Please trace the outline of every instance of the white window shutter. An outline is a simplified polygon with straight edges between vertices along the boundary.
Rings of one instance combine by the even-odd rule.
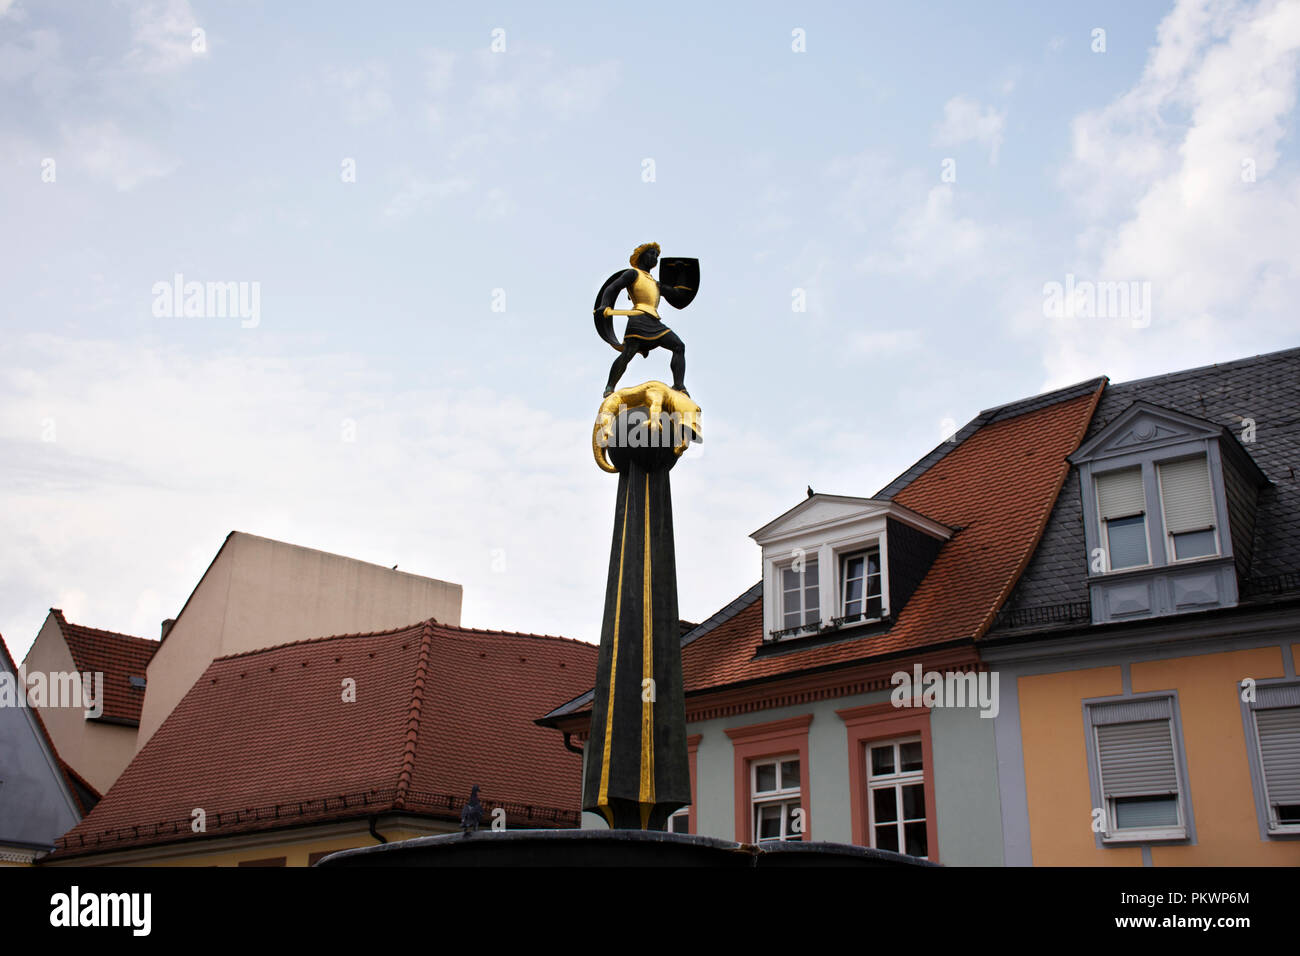
[[[1273,805],[1300,804],[1300,707],[1255,710],[1259,739],[1261,759],[1269,801]]]
[[[1204,456],[1161,464],[1159,468],[1161,491],[1163,499],[1166,531],[1171,534],[1201,530],[1214,527],[1214,510],[1207,461]]]
[[[1178,794],[1177,776],[1169,720],[1163,719],[1142,722],[1106,724],[1096,728],[1101,770],[1103,796],[1107,798],[1134,796]]]
[[[1145,513],[1146,507],[1141,468],[1137,467],[1097,475],[1095,480],[1098,494],[1099,513],[1102,520],[1132,516]]]

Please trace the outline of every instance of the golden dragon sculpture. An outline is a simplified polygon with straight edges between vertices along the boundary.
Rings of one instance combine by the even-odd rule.
[[[609,462],[606,451],[613,432],[615,420],[621,411],[642,408],[648,409],[650,427],[662,429],[661,413],[668,411],[674,424],[682,427],[682,437],[673,450],[679,457],[690,444],[692,434],[698,439],[702,437],[700,422],[701,408],[686,394],[658,381],[651,381],[645,383],[616,390],[602,401],[593,430],[592,447],[596,463],[603,471],[617,474],[617,469]]]

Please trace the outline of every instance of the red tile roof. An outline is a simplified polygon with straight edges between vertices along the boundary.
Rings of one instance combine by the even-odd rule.
[[[191,811],[204,808],[209,837],[398,811],[456,820],[473,784],[481,785],[484,807],[505,806],[507,827],[578,825],[581,758],[565,750],[552,732],[536,726],[531,719],[556,699],[574,695],[594,683],[597,647],[577,640],[443,626],[430,621],[395,631],[315,639],[217,659],[212,663],[91,814],[59,841],[59,856],[191,839]],[[355,680],[355,702],[343,701],[344,681]]]
[[[145,689],[131,687],[130,676],[145,677],[147,666],[161,642],[119,633],[69,623],[60,609],[52,608],[77,670],[91,673],[102,672],[104,676],[102,717],[113,721],[139,722]]]
[[[762,640],[761,598],[682,649],[686,693],[965,639],[976,639],[983,634],[1032,555],[1069,468],[1064,457],[1078,447],[1100,394],[1100,386],[1096,391],[985,424],[896,493],[892,500],[960,532],[944,545],[925,578],[887,632],[760,658],[754,655]]]

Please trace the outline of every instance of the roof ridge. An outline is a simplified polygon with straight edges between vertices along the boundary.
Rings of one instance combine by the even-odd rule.
[[[1300,346],[1271,352],[1262,353],[1222,362],[1214,362],[1188,369],[1183,369],[1125,381],[1112,384],[1116,387],[1124,387],[1144,384],[1161,380],[1172,380],[1188,377],[1214,369],[1222,369],[1241,366],[1265,360],[1274,360],[1284,356],[1300,354]]]
[[[1109,383],[1108,376],[1100,375],[1068,385],[992,407],[981,411],[980,417],[987,416],[991,418],[1010,417],[1073,399],[1094,391],[1099,387]],[[1035,407],[1013,412],[1017,407],[1022,405]]]
[[[553,635],[485,628],[474,628],[457,625],[444,624],[434,621],[435,627],[443,630],[463,632],[469,634],[488,634],[509,637],[516,637],[581,644],[590,647],[599,646],[589,641],[557,635]]]
[[[407,719],[406,742],[403,751],[393,806],[396,811],[404,808],[415,766],[416,751],[418,744],[425,684],[433,634],[433,624],[427,620],[422,627],[421,642],[413,681],[411,702]]]
[[[374,631],[346,633],[320,636],[289,641],[269,646],[231,653],[214,658],[212,663],[257,655],[286,648],[350,638],[377,637],[398,634],[411,631],[431,623],[437,625],[436,619],[431,618],[400,627]]]
[[[101,635],[143,642],[154,645],[162,643],[158,640],[81,624],[78,624],[68,621],[62,610],[57,608],[49,608],[50,612],[54,614],[62,627],[68,627],[91,632]]]
[[[285,648],[349,638],[378,637],[408,632],[427,625],[444,632],[459,632],[471,635],[490,635],[526,638],[575,644],[588,648],[595,648],[599,646],[587,641],[566,637],[463,627],[440,623],[433,617],[407,625],[383,630],[327,635],[290,641],[265,647],[231,653],[214,658],[212,663],[260,654]]]

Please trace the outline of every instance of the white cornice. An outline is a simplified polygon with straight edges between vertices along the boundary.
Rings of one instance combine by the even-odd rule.
[[[877,520],[882,531],[885,518],[893,518],[941,540],[948,540],[954,534],[951,529],[921,514],[889,500],[814,494],[750,535],[761,547],[806,535],[824,538],[838,529],[856,528]],[[820,520],[791,527],[791,522],[808,511],[828,504],[844,506]]]

